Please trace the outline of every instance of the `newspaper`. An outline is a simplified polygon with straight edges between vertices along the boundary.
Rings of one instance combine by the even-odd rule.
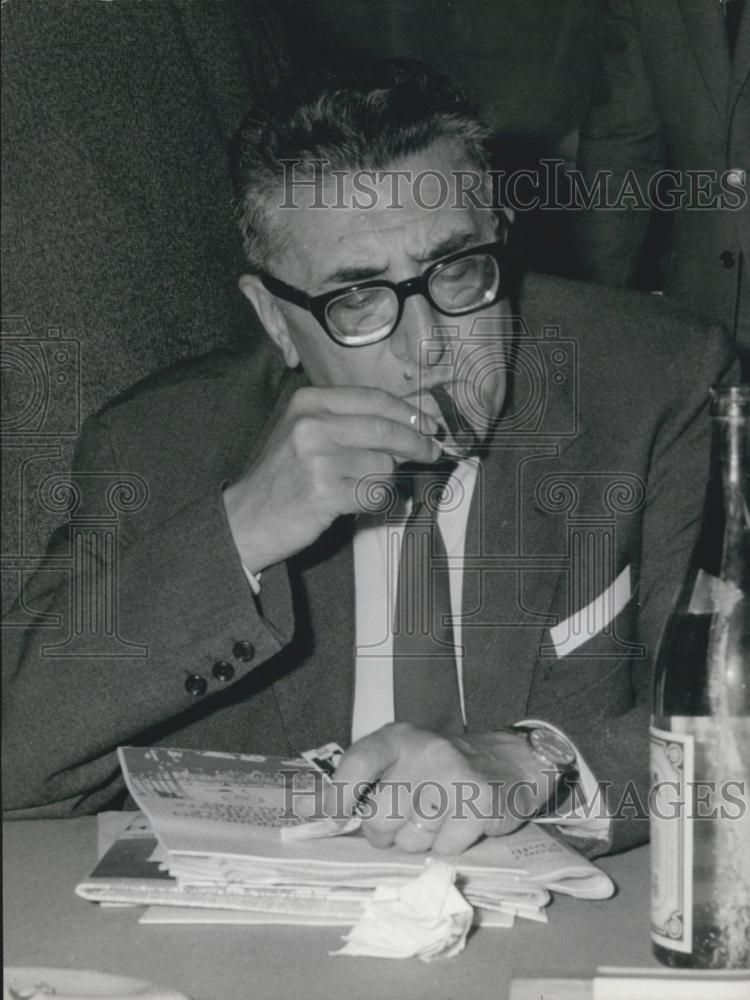
[[[316,764],[302,759],[161,748],[120,748],[119,755],[126,781],[139,808],[145,813],[159,845],[151,858],[175,880],[174,906],[180,895],[196,904],[237,910],[259,908],[269,898],[277,912],[349,916],[361,907],[379,885],[401,885],[418,875],[425,865],[425,855],[406,854],[395,847],[383,852],[371,846],[360,831],[344,837],[302,840],[282,836],[282,831],[320,820],[321,782],[325,780]],[[539,919],[554,892],[598,900],[610,896],[615,888],[607,875],[546,830],[528,824],[507,837],[483,839],[462,854],[444,859],[457,868],[457,884],[469,903],[488,912]],[[152,900],[168,906],[172,899]]]

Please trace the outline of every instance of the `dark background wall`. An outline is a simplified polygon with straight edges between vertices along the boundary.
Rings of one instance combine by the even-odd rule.
[[[282,0],[281,6],[293,55],[298,64],[321,65],[337,50],[371,56],[406,55],[420,58],[450,75],[480,105],[496,130],[533,137],[556,148],[577,128],[588,107],[594,71],[596,44],[595,0],[304,0]]]

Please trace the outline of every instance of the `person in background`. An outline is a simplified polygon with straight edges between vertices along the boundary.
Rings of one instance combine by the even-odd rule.
[[[747,0],[602,0],[602,78],[599,94],[581,130],[578,165],[590,187],[603,172],[612,171],[611,190],[617,191],[630,170],[650,204],[649,180],[664,167],[679,172],[674,187],[682,191],[683,203],[672,210],[668,178],[655,197],[667,210],[657,214],[631,200],[628,209],[587,208],[577,219],[574,238],[575,276],[613,286],[662,287],[665,294],[696,311],[709,322],[721,321],[735,339],[743,361],[745,376],[750,377],[750,53],[750,17]],[[648,273],[648,261],[655,257],[664,275],[661,280]]]

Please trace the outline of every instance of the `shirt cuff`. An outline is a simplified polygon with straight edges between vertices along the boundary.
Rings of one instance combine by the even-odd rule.
[[[578,775],[572,786],[571,795],[559,808],[544,816],[534,819],[535,823],[553,826],[584,853],[601,853],[611,841],[611,830],[612,820],[608,810],[603,790],[584,757],[566,733],[546,721],[534,719],[524,719],[515,724],[521,726],[547,729],[566,740],[576,752]]]
[[[260,579],[261,573],[254,574],[246,568],[243,563],[243,570],[246,576],[252,591],[255,596],[259,595],[261,590]]]

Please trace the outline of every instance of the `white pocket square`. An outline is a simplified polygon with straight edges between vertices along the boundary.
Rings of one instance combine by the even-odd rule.
[[[558,658],[569,655],[580,646],[604,630],[626,605],[631,596],[631,573],[629,564],[607,588],[586,606],[578,610],[571,616],[550,629],[550,636]]]

